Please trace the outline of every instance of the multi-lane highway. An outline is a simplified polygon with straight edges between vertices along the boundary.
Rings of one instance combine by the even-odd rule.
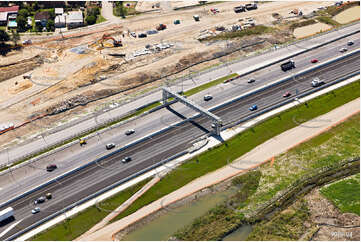
[[[154,136],[150,139],[128,148],[100,162],[64,178],[8,205],[14,208],[16,221],[22,221],[0,238],[5,239],[43,218],[97,191],[158,162],[191,146],[193,140],[209,132],[211,121],[204,117],[200,117],[193,120],[174,127],[163,133]],[[358,53],[354,55],[320,68],[296,78],[258,93],[239,100],[231,104],[215,110],[213,113],[222,118],[225,124],[233,122],[254,112],[247,110],[251,105],[257,104],[260,110],[284,100],[283,93],[288,91],[295,95],[296,91],[301,93],[313,88],[309,85],[313,77],[318,77],[328,82],[355,72],[359,72],[360,61]],[[207,108],[252,89],[256,86],[264,84],[290,74],[281,72],[278,64],[246,76],[234,82],[217,86],[193,97],[194,101]],[[310,58],[316,58],[323,61],[333,56],[343,55],[337,51],[340,47],[345,45],[345,41],[340,42],[321,50],[309,53],[305,56],[295,59],[297,68],[293,71],[298,71],[310,66]],[[179,104],[174,104],[168,109],[163,109],[153,114],[159,117],[165,114],[169,117],[176,116],[179,118],[169,120],[182,119],[182,116],[188,117],[195,113]],[[32,216],[31,211],[34,207],[34,200],[48,192],[52,192],[55,198],[40,205],[41,212]],[[215,97],[211,102],[201,102],[203,93],[210,93]],[[130,156],[133,160],[125,165],[119,161],[126,156]],[[355,43],[352,48],[357,49],[359,45],[359,35],[352,36]],[[10,198],[12,193],[6,187],[0,193]],[[256,79],[256,85],[248,84],[247,80],[252,77]],[[11,223],[0,228],[0,232],[11,226]],[[162,125],[167,125],[167,119],[163,119]],[[112,137],[105,140],[116,140]],[[89,157],[95,153],[87,153]]]

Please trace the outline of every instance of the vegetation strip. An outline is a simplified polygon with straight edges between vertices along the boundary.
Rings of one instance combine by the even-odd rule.
[[[138,191],[147,183],[152,179],[148,178],[124,190],[110,198],[97,204],[90,207],[78,214],[71,218],[67,219],[62,223],[58,224],[51,228],[38,234],[28,240],[35,241],[50,241],[61,240],[70,241],[75,239],[87,231],[104,218],[109,214],[121,204],[127,200]]]
[[[276,116],[265,121],[225,142],[217,147],[211,149],[205,153],[199,155],[183,164],[177,169],[171,172],[167,175],[159,182],[144,194],[141,198],[136,201],[126,210],[112,220],[114,221],[123,218],[133,213],[142,207],[174,191],[195,179],[201,176],[224,166],[251,150],[255,147],[269,139],[298,125],[293,119],[297,115],[302,117],[299,123],[305,122],[320,115],[324,114],[346,103],[359,97],[359,89],[360,85],[359,81],[345,86],[316,98],[307,102],[307,106],[303,105],[296,107],[281,113]]]
[[[360,83],[357,81],[309,101],[306,107],[303,105],[286,111],[274,117],[269,119],[229,140],[223,144],[213,149],[194,158],[183,164],[177,169],[171,172],[146,192],[143,196],[139,198],[123,212],[112,220],[112,222],[122,218],[136,211],[142,207],[176,190],[194,179],[223,166],[249,151],[258,145],[278,134],[298,125],[291,119],[296,115],[302,115],[304,122],[318,116],[328,112],[335,108],[359,97],[359,93]],[[34,237],[33,240],[53,240],[53,231],[50,229]],[[69,240],[74,239],[80,235],[70,238],[66,238]],[[64,225],[57,225],[54,229],[57,228]],[[116,208],[120,203],[114,205]],[[264,130],[271,130],[269,132]]]
[[[297,206],[292,209],[295,210],[277,213],[317,186],[320,186],[330,181],[342,178],[359,172],[359,164],[360,118],[358,113],[342,123],[304,143],[297,146],[287,152],[276,157],[273,166],[267,163],[256,169],[233,179],[232,183],[238,194],[228,198],[226,203],[219,205],[175,234],[176,240],[220,240],[243,224],[257,222],[247,240],[298,240],[306,229],[302,224],[309,215],[302,200],[301,208]]]

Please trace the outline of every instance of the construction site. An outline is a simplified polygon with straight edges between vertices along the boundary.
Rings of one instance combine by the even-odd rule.
[[[21,36],[22,40],[31,39],[31,44],[10,52],[5,56],[0,56],[0,88],[2,92],[0,96],[0,124],[14,127],[13,131],[1,133],[0,147],[4,148],[17,144],[46,130],[85,116],[115,103],[120,104],[163,85],[163,84],[219,64],[251,55],[297,39],[294,34],[296,23],[307,21],[318,16],[317,12],[333,4],[332,2],[258,2],[258,8],[238,13],[234,9],[239,6],[240,2],[218,2],[200,6],[197,1],[190,1],[183,9],[181,2],[163,3],[155,7],[153,2],[137,2],[139,14],[115,21],[109,20],[97,26],[46,36]],[[252,29],[261,30],[253,34],[227,38],[230,34]],[[359,20],[359,16],[349,21]],[[329,24],[329,28],[335,27]]]

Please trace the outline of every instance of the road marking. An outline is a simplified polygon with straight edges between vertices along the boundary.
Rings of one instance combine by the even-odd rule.
[[[2,237],[8,232],[21,222],[23,219],[20,220],[16,223],[10,226],[0,234],[0,239]]]

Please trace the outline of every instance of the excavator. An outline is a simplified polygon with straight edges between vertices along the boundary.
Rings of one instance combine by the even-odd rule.
[[[119,47],[123,46],[122,42],[121,40],[117,40],[113,38],[110,34],[105,33],[100,40],[100,44],[103,48],[104,46],[103,42],[110,39],[111,40],[113,41],[113,46],[115,47]]]

